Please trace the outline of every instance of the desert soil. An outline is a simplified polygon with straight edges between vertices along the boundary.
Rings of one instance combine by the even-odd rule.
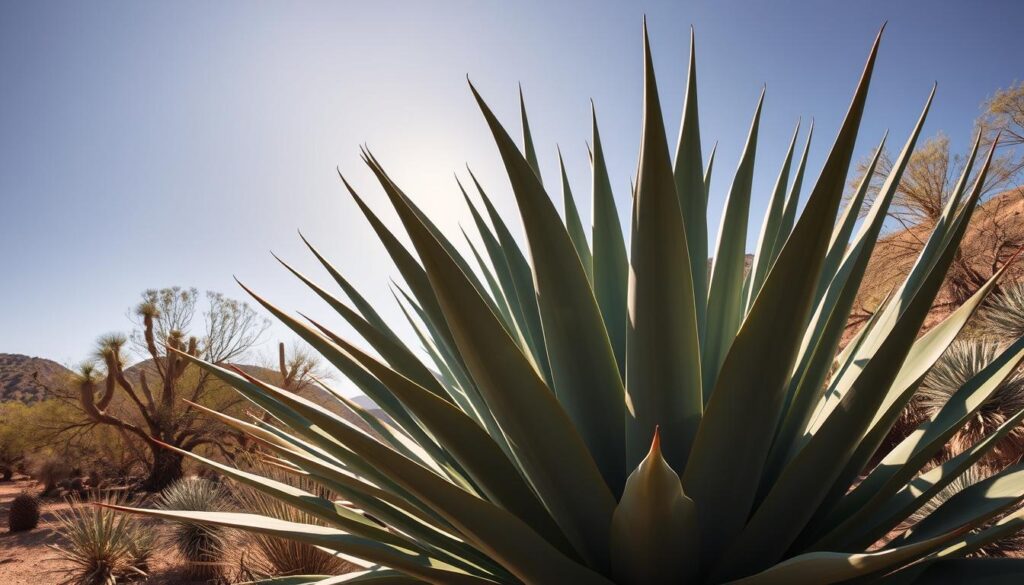
[[[8,511],[12,500],[23,491],[29,490],[38,493],[41,489],[36,482],[23,478],[8,482],[0,482],[0,585],[57,585],[65,582],[68,565],[51,546],[64,544],[63,538],[55,531],[56,520],[54,513],[68,508],[68,504],[60,498],[50,498],[43,500],[40,523],[35,530],[19,533],[9,533],[7,525]],[[167,543],[163,534],[159,545],[150,562],[150,577],[144,581],[148,585],[190,585],[194,583],[182,575],[182,562],[173,549]],[[154,524],[155,531],[166,532],[166,525]]]

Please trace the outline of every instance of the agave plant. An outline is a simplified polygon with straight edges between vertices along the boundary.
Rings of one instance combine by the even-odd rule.
[[[51,546],[68,566],[62,585],[111,585],[145,578],[149,559],[155,547],[154,533],[150,527],[104,507],[95,506],[83,500],[76,494],[68,499],[70,508],[55,512],[57,532],[63,537],[65,543]],[[124,504],[122,497],[112,493],[95,493],[94,502],[109,507]]]
[[[703,166],[692,42],[682,125],[674,158],[670,154],[645,28],[643,125],[627,249],[594,116],[592,151],[593,228],[588,242],[564,171],[561,178],[564,221],[543,184],[524,111],[522,151],[471,84],[508,175],[526,235],[523,247],[472,173],[473,196],[462,190],[479,233],[465,258],[366,149],[362,153],[414,245],[406,248],[343,177],[343,183],[391,256],[403,281],[394,292],[424,350],[423,359],[323,255],[309,247],[349,300],[345,301],[297,271],[291,270],[350,324],[369,349],[314,321],[295,317],[253,294],[260,303],[317,350],[390,416],[386,424],[353,407],[380,435],[373,438],[317,404],[230,368],[187,358],[219,377],[273,417],[269,423],[208,413],[261,441],[283,465],[344,497],[346,506],[275,480],[207,460],[223,473],[323,520],[329,527],[281,521],[257,515],[134,510],[168,518],[187,518],[310,543],[364,561],[367,571],[344,577],[309,576],[289,583],[584,584],[770,583],[805,584],[881,578],[903,583],[968,570],[979,576],[1024,575],[1021,564],[962,559],[1023,526],[1024,514],[1015,512],[983,530],[972,532],[1024,496],[1024,468],[1010,468],[947,503],[879,550],[874,545],[975,462],[1024,417],[1021,411],[972,448],[934,469],[920,471],[1024,357],[1024,340],[1011,345],[871,469],[867,464],[926,374],[988,294],[1005,268],[941,323],[917,337],[978,202],[994,145],[975,169],[979,143],[916,264],[852,343],[836,353],[857,289],[934,94],[929,96],[887,180],[855,233],[866,184],[838,215],[880,40],[876,38],[846,116],[801,214],[796,212],[809,148],[795,159],[796,136],[785,151],[748,276],[743,268],[761,104],[760,100],[726,204],[708,274],[707,190],[711,164]],[[323,386],[342,403],[352,404],[337,391]]]
[[[942,408],[955,393],[969,380],[991,363],[1000,354],[1000,346],[995,340],[957,340],[952,344],[924,379],[915,401],[925,415],[932,415]],[[1024,408],[1024,381],[1018,371],[1005,379],[959,431],[949,441],[949,450],[955,454],[963,451],[997,428],[1017,412]],[[1007,437],[994,447],[987,460],[997,465],[1017,462],[1024,453],[1024,428],[1018,427],[1009,433]]]

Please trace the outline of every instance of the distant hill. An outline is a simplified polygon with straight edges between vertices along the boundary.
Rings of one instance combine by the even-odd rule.
[[[0,354],[0,402],[17,401],[32,403],[43,399],[43,389],[33,376],[38,371],[38,382],[51,387],[59,387],[65,384],[72,371],[56,362],[48,359],[17,354]],[[313,387],[300,391],[303,396],[338,414],[362,429],[368,430],[366,423],[324,392]],[[279,374],[271,369],[250,365],[242,365],[241,369],[250,375],[273,384],[279,378]],[[373,402],[363,395],[358,395],[352,398],[358,404],[377,416],[386,416]],[[130,380],[137,380],[140,372],[153,367],[150,359],[133,365],[125,371]]]
[[[17,354],[0,353],[0,402],[9,401],[20,401],[26,403],[31,403],[42,399],[43,390],[34,380],[32,375],[38,371],[39,381],[47,385],[60,384],[72,372],[60,364],[48,359]]]

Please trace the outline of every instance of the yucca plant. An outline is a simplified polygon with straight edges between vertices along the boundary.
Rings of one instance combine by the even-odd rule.
[[[114,512],[109,507],[124,504],[119,496],[109,493],[96,493],[93,499],[99,506],[82,500],[77,494],[69,497],[70,509],[55,512],[57,531],[67,543],[53,546],[59,557],[69,564],[63,584],[74,585],[111,585],[145,578],[149,559],[155,546],[155,540],[151,526],[144,525],[137,520]]]
[[[987,305],[981,313],[981,326],[984,331],[1005,338],[1016,339],[1024,336],[1024,283],[1015,282],[1002,287],[1000,291],[994,294]]]
[[[227,530],[221,526],[211,525],[189,521],[177,521],[171,534],[175,546],[186,562],[186,573],[194,579],[211,580],[219,578],[223,572],[224,558],[228,543]],[[228,495],[219,484],[206,479],[195,477],[187,477],[174,482],[160,493],[156,503],[157,507],[161,509],[199,511],[204,512],[224,512],[228,506]]]
[[[1001,272],[940,324],[917,337],[980,197],[992,152],[975,168],[979,143],[916,265],[851,344],[835,355],[857,290],[932,96],[855,235],[865,184],[836,221],[876,58],[877,39],[831,150],[800,214],[796,214],[808,149],[796,160],[794,139],[786,150],[747,278],[744,263],[760,102],[728,198],[708,275],[707,187],[711,177],[702,160],[693,47],[679,142],[671,157],[645,29],[643,128],[627,249],[595,120],[591,146],[593,229],[588,242],[564,172],[559,183],[566,211],[564,223],[543,184],[523,107],[524,148],[521,152],[474,87],[470,88],[496,141],[526,232],[523,248],[474,176],[468,175],[485,212],[463,191],[481,238],[468,240],[474,258],[465,258],[366,149],[362,155],[400,218],[414,249],[405,247],[347,181],[342,181],[386,248],[404,282],[394,290],[429,360],[426,364],[346,278],[310,244],[310,249],[349,299],[345,301],[293,270],[364,338],[372,353],[317,322],[300,320],[255,295],[259,302],[324,356],[391,417],[388,424],[361,413],[381,436],[377,440],[314,403],[235,370],[191,358],[273,416],[271,423],[207,412],[258,440],[285,465],[347,499],[351,508],[268,478],[207,460],[223,473],[318,517],[331,527],[281,521],[257,515],[135,510],[146,514],[207,522],[310,543],[366,561],[367,571],[343,578],[307,577],[289,583],[582,584],[770,583],[807,584],[883,578],[902,583],[962,571],[962,557],[1024,526],[1024,514],[1014,512],[979,532],[970,532],[1024,496],[1024,468],[1010,468],[979,488],[972,487],[880,551],[870,548],[963,472],[1024,417],[1023,411],[956,458],[918,474],[1024,356],[1024,340],[1010,346],[871,470],[867,464],[925,375],[992,289]],[[1022,575],[1024,565],[970,560],[977,576]]]
[[[995,341],[988,339],[955,341],[926,376],[916,397],[917,405],[924,415],[932,415],[939,411],[960,388],[992,362],[1000,353],[1000,345]],[[949,451],[954,454],[964,451],[990,433],[1024,407],[1024,381],[1019,371],[1007,377],[966,423],[948,442]],[[1006,438],[993,448],[986,460],[998,467],[1019,461],[1024,453],[1024,428],[1018,427],[1009,433]]]

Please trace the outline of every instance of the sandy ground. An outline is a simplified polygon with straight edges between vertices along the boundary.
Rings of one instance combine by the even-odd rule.
[[[0,482],[0,546],[0,585],[58,585],[65,581],[65,572],[68,566],[49,545],[62,545],[62,538],[54,531],[55,523],[54,512],[69,507],[62,499],[45,499],[38,529],[21,533],[8,533],[7,528],[7,512],[14,497],[25,490],[39,491],[38,485],[33,481],[22,479],[11,482]],[[145,580],[146,585],[193,585],[193,581],[182,576],[182,564],[174,550],[167,545],[165,539],[161,538],[160,543],[150,562],[150,578]],[[154,529],[166,533],[166,525],[154,524]]]

